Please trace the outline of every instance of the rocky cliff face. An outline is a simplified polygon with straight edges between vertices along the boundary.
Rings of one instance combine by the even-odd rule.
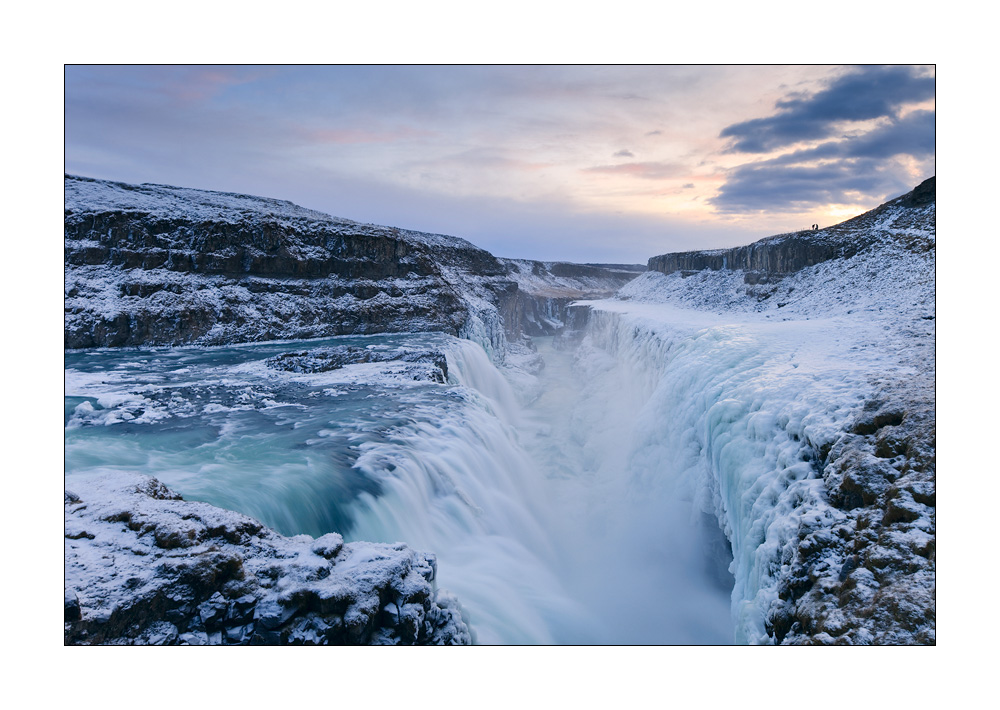
[[[642,265],[596,265],[506,259],[502,260],[508,268],[508,275],[518,286],[503,302],[504,323],[512,324],[508,331],[509,337],[532,336],[554,336],[574,327],[574,317],[571,305],[576,301],[611,297],[620,288],[646,270]]]
[[[340,535],[282,537],[251,518],[203,503],[185,501],[153,478],[121,473],[96,480],[78,480],[65,497],[66,559],[65,643],[70,644],[152,645],[188,645],[469,644],[473,640],[455,598],[434,589],[435,556],[416,552],[402,544],[344,543]]]
[[[446,268],[502,276],[505,267],[488,253],[460,239],[417,234],[339,220],[286,203],[247,196],[147,185],[137,186],[67,176],[65,226],[66,348],[223,343],[414,330],[460,333],[474,316],[460,288],[442,272]]]
[[[356,223],[266,198],[153,185],[134,185],[67,176],[65,222],[65,348],[77,348],[226,343],[409,331],[439,331],[480,340],[493,352],[502,353],[505,338],[555,328],[541,317],[531,295],[518,286],[523,263],[498,259],[462,239]],[[532,263],[532,280],[557,291],[610,293],[636,273],[605,268]]]
[[[816,452],[828,499],[837,516],[835,525],[817,524],[800,528],[798,543],[788,561],[787,575],[767,624],[777,644],[935,644],[936,496],[935,455],[935,418],[931,377],[924,373],[910,382],[886,380],[875,398],[869,399],[851,426],[829,450]]]
[[[892,224],[897,229],[906,228],[921,220],[921,209],[934,204],[935,178],[931,177],[908,194],[890,201],[876,209],[832,227],[772,236],[746,246],[727,249],[672,253],[649,258],[648,268],[665,274],[706,270],[743,270],[746,274],[747,284],[771,277],[780,277],[829,260],[848,258],[873,245],[878,237],[878,229],[883,221],[893,214]],[[896,215],[900,207],[909,208]]]

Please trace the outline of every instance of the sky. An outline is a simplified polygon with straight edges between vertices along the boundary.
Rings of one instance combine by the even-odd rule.
[[[65,171],[70,174],[136,183],[147,182],[275,197],[348,219],[463,237],[499,256],[584,262],[644,263],[651,256],[667,252],[741,245],[772,234],[839,222],[905,192],[935,172],[935,68],[906,65],[628,66],[67,66],[65,70]]]

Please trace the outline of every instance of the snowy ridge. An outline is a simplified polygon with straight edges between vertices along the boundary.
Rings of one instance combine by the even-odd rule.
[[[208,345],[386,332],[438,331],[469,337],[484,345],[498,363],[503,361],[508,339],[520,341],[523,320],[530,330],[562,328],[559,312],[571,298],[608,296],[636,273],[595,266],[501,260],[461,238],[363,224],[333,217],[280,200],[157,185],[135,185],[67,176],[65,223],[65,346],[71,348],[198,344]]]
[[[349,220],[334,218],[324,213],[300,207],[288,201],[234,193],[211,191],[144,183],[139,185],[67,175],[65,183],[65,208],[67,212],[83,213],[107,211],[137,211],[165,219],[185,218],[204,221],[213,220],[237,223],[251,213],[264,213],[273,218],[299,222],[333,222],[354,223]]]
[[[301,207],[289,201],[243,194],[186,188],[146,183],[136,185],[119,182],[67,175],[65,183],[65,212],[81,215],[108,211],[137,212],[162,220],[186,220],[237,224],[251,218],[264,217],[283,226],[295,226],[306,230],[327,229],[340,225],[375,233],[390,233],[410,242],[431,246],[468,249],[479,249],[462,238],[413,231],[362,223]]]
[[[909,193],[890,201],[867,213],[828,228],[776,235],[742,247],[666,254],[649,258],[649,269],[668,274],[680,271],[686,275],[702,270],[746,270],[747,284],[777,278],[832,259],[845,259],[878,243],[893,241],[904,244],[913,251],[926,251],[933,247],[933,230],[926,227],[934,221],[935,178],[931,177]]]
[[[503,275],[503,264],[465,240],[339,220],[283,201],[233,194],[151,185],[132,185],[67,176],[65,231],[66,277],[66,347],[71,348],[227,343],[384,332],[439,331],[454,333],[473,327],[465,322],[476,317],[489,328],[498,324],[482,317],[484,297],[495,312],[497,295],[476,293],[465,299],[468,283]],[[461,273],[462,279],[446,278],[445,269]]]

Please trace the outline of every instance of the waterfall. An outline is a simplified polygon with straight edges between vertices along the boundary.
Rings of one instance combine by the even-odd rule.
[[[732,578],[726,579],[727,552],[717,525],[667,490],[654,497],[636,495],[630,471],[631,431],[654,376],[649,371],[633,380],[619,372],[611,355],[592,349],[575,363],[573,353],[558,350],[542,337],[538,345],[546,361],[541,398],[525,409],[506,381],[481,348],[467,341],[453,341],[448,350],[449,371],[461,404],[417,426],[400,426],[388,442],[366,443],[355,467],[379,483],[380,495],[361,495],[353,537],[391,542],[397,539],[438,554],[441,585],[454,592],[462,602],[480,643],[725,643],[733,641],[728,611]]]
[[[820,500],[815,454],[831,441],[860,399],[862,373],[825,336],[829,323],[761,324],[632,303],[601,302],[594,305],[584,337],[574,350],[549,338],[535,339],[544,363],[533,403],[522,402],[482,345],[439,334],[382,336],[314,342],[318,345],[349,342],[358,347],[430,347],[446,352],[449,382],[417,381],[391,363],[368,363],[315,374],[274,371],[264,361],[294,346],[280,343],[223,348],[82,353],[67,358],[67,476],[126,468],[154,475],[186,496],[249,513],[285,534],[341,532],[347,539],[402,543],[438,555],[439,585],[458,596],[480,643],[768,643],[764,624],[784,554],[804,516],[831,516]]]
[[[818,463],[820,452],[837,438],[868,387],[863,374],[843,351],[849,344],[838,344],[830,334],[837,331],[827,322],[754,323],[671,309],[661,305],[654,309],[607,303],[598,305],[592,315],[585,345],[612,356],[618,377],[648,386],[648,396],[635,417],[627,474],[634,489],[643,497],[689,502],[692,513],[711,513],[725,532],[733,553],[732,615],[738,643],[771,643],[764,622],[777,596],[777,575],[793,547],[803,520],[831,522],[840,514],[825,502]]]

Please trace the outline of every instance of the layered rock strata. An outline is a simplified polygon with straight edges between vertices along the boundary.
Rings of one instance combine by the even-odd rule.
[[[135,185],[67,176],[65,222],[65,348],[198,344],[209,345],[389,332],[439,331],[479,341],[501,360],[506,339],[558,328],[558,308],[535,304],[533,290],[519,287],[522,283],[550,290],[543,298],[608,295],[638,273],[617,268],[503,260],[462,239],[358,223],[305,209],[288,202],[244,195],[145,184]]]

